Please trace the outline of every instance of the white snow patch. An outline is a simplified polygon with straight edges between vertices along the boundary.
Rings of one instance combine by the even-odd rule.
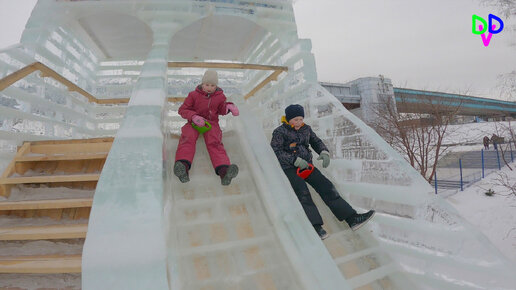
[[[493,134],[495,134],[501,137],[509,138],[511,136],[502,134],[505,131],[504,128],[508,128],[509,122],[488,122],[484,123],[474,123],[455,125],[448,125],[447,132],[443,140],[443,144],[456,144],[475,143],[482,144],[484,136],[488,136],[490,139]],[[510,123],[512,128],[516,131],[516,122],[512,121]],[[479,149],[483,148],[482,145]]]
[[[63,187],[52,187],[50,188],[45,186],[35,187],[17,186],[12,189],[9,198],[6,198],[0,195],[0,202],[5,201],[11,202],[12,201],[37,200],[65,199],[66,198],[92,198],[94,195],[94,190],[75,189]]]
[[[53,289],[81,289],[81,274],[20,274],[0,274],[0,289],[25,289],[30,290]]]
[[[129,106],[139,106],[143,105],[148,106],[158,106],[162,107],[165,101],[165,93],[163,89],[140,89],[134,93],[130,100]]]
[[[494,180],[499,175],[495,172],[461,192],[460,191],[447,199],[460,213],[464,218],[474,225],[487,236],[492,243],[506,256],[516,262],[516,195],[510,195],[504,187],[495,184]],[[516,181],[516,169],[512,171],[506,167],[500,170],[508,175],[509,180]],[[496,194],[492,196],[488,196],[484,193],[491,188]],[[516,167],[513,162],[511,166]]]
[[[84,241],[83,239],[73,239],[69,240],[54,240],[52,241],[48,240],[26,241],[0,241],[0,256],[6,257],[9,256],[21,256],[44,255],[75,255],[82,254],[82,250]]]
[[[118,132],[116,137],[119,138],[163,138],[163,135],[160,129],[160,128],[149,126],[148,127],[134,128],[127,127],[122,127]]]

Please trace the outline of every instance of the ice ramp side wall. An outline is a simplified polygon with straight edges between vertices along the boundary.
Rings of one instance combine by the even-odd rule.
[[[351,285],[346,281],[340,272],[323,244],[315,233],[304,212],[289,182],[285,177],[265,136],[258,121],[247,107],[242,106],[242,117],[237,126],[242,147],[245,151],[256,183],[260,186],[261,199],[279,238],[287,254],[295,266],[307,289],[352,289]]]
[[[248,101],[255,115],[261,117],[263,129],[269,139],[274,128],[280,124],[279,120],[286,106],[293,103],[302,104],[305,109],[305,120],[325,143],[329,148],[332,155],[332,165],[323,172],[333,180],[342,196],[354,206],[365,209],[374,208],[380,213],[371,224],[372,236],[379,244],[379,248],[390,256],[406,275],[401,278],[423,285],[449,284],[452,288],[466,283],[486,288],[510,289],[514,279],[510,274],[515,269],[513,264],[500,254],[482,234],[459,216],[457,212],[442,199],[434,195],[431,187],[418,173],[373,130],[344,108],[335,97],[317,83],[308,81],[300,81],[302,72],[300,68],[298,71],[289,71],[289,75]],[[493,273],[498,279],[486,279],[479,273]],[[450,264],[457,265],[450,268]]]
[[[126,117],[109,154],[96,190],[88,232],[83,254],[82,277],[83,289],[169,289],[166,274],[166,254],[164,238],[162,213],[163,209],[162,198],[163,191],[162,168],[162,147],[163,139],[160,129],[161,109],[134,105]]]

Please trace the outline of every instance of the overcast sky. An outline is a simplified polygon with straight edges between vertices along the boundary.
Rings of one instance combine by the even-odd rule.
[[[499,34],[493,35],[489,47],[484,47],[480,36],[471,33],[471,15],[476,14],[486,19],[489,13],[501,16],[494,10],[480,5],[479,0],[298,0],[294,4],[299,37],[311,39],[317,67],[318,79],[322,81],[342,83],[361,77],[383,75],[392,79],[395,86],[464,93],[496,98],[497,75],[516,70],[516,47],[509,47],[509,40],[516,34],[509,34],[506,30]],[[36,0],[0,0],[0,49],[19,42],[21,34]]]
[[[472,13],[487,19],[489,13],[501,16],[495,11],[479,4],[480,0],[433,0],[429,1],[411,0],[297,0],[294,5],[299,37],[311,39],[320,81],[345,82],[361,77],[382,75],[391,78],[395,86],[457,92],[469,91],[473,95],[496,97],[494,88],[497,84],[496,75],[516,70],[516,47],[509,47],[509,39],[516,35],[503,32],[493,35],[489,47],[484,47],[480,36],[472,33]]]
[[[0,0],[0,27],[3,27],[0,31],[0,50],[8,46],[19,43],[22,32],[34,6],[37,1],[35,0]]]

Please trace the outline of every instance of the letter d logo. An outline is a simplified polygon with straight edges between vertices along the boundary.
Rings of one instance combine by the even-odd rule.
[[[489,27],[489,32],[493,34],[497,34],[501,32],[502,31],[504,27],[504,23],[500,18],[495,15],[491,14],[490,13],[488,18],[489,20],[489,24],[488,29]],[[500,25],[499,29],[498,30],[494,30],[492,29],[496,26],[492,24],[493,20],[493,19],[497,21]]]
[[[481,17],[478,16],[474,14],[472,16],[472,33],[475,34],[479,34],[477,35],[483,34],[487,29],[488,31],[487,21]],[[483,25],[479,26],[481,30],[481,31],[476,30],[476,22],[477,20],[481,22]],[[489,18],[490,20],[492,19],[490,18]],[[499,19],[498,17],[497,21]]]

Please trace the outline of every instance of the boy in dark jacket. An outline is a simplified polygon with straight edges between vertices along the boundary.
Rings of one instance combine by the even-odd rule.
[[[371,210],[363,214],[358,214],[346,201],[341,198],[334,185],[315,167],[312,173],[305,179],[301,178],[297,173],[298,168],[301,170],[307,169],[312,162],[312,155],[309,145],[319,154],[318,160],[322,160],[322,164],[324,168],[328,167],[330,162],[330,155],[327,148],[320,138],[312,131],[311,127],[303,123],[304,114],[304,110],[301,105],[296,104],[288,106],[285,110],[285,115],[282,119],[282,125],[275,129],[272,136],[271,145],[305,212],[316,231],[322,239],[328,238],[328,234],[322,227],[323,223],[322,219],[312,199],[306,183],[307,182],[316,190],[333,213],[340,221],[346,221],[353,230],[356,230],[372,218],[375,212]]]

